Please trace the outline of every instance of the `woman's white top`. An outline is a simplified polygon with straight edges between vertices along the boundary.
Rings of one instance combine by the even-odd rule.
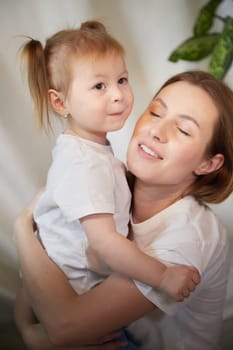
[[[199,204],[191,195],[180,200],[146,221],[136,224],[131,222],[135,242],[145,253],[158,259],[167,265],[176,264],[194,265],[198,269],[201,275],[201,281],[194,292],[183,302],[176,302],[162,292],[139,282],[135,281],[136,286],[148,299],[159,308],[146,317],[134,323],[130,328],[138,341],[143,343],[139,348],[143,350],[179,350],[212,350],[219,349],[219,338],[221,330],[222,318],[230,260],[228,236],[225,229],[212,211],[206,206]]]

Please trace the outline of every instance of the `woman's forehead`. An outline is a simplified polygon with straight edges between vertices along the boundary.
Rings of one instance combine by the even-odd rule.
[[[155,95],[151,103],[152,105],[157,104],[163,108],[169,111],[176,111],[177,113],[189,115],[193,117],[201,115],[204,118],[208,118],[212,115],[215,120],[219,112],[212,98],[208,93],[208,92],[199,86],[191,84],[187,82],[181,82],[176,82],[167,86],[166,86]]]

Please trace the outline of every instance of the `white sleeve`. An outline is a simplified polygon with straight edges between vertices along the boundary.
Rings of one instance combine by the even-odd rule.
[[[101,163],[99,158],[91,162],[85,160],[83,161],[78,160],[69,167],[69,169],[64,169],[65,174],[54,193],[54,200],[61,210],[68,221],[76,220],[88,215],[100,213],[109,213],[114,214],[115,209],[114,204],[114,178],[112,174],[111,164],[104,158]]]
[[[201,250],[200,244],[194,240],[189,241],[181,243],[176,246],[171,246],[168,248],[159,248],[155,250],[150,252],[150,255],[154,257],[159,260],[166,265],[169,266],[176,264],[190,265],[194,266],[198,269],[200,273],[203,271],[203,254]],[[182,302],[178,302],[164,292],[142,283],[139,281],[133,281],[142,294],[155,305],[159,308],[166,313],[170,314],[174,314],[179,308],[183,307],[184,303],[187,303],[196,291],[195,291],[187,298]],[[196,290],[200,287],[197,286]]]

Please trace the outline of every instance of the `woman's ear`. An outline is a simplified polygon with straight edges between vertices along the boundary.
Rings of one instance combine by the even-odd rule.
[[[65,101],[64,97],[62,93],[57,91],[53,89],[49,89],[48,94],[48,98],[52,108],[56,113],[62,116],[66,115],[67,113],[67,111],[65,107]]]
[[[201,164],[194,172],[195,175],[205,175],[213,172],[221,168],[224,162],[224,155],[219,153],[208,159],[202,162]]]

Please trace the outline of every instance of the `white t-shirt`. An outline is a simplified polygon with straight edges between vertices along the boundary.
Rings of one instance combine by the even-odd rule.
[[[110,145],[102,145],[74,136],[62,134],[58,137],[56,145],[53,151],[53,161],[48,173],[46,189],[34,212],[34,217],[39,229],[39,236],[48,254],[65,273],[73,287],[80,295],[102,281],[110,272],[109,268],[92,253],[86,236],[79,219],[88,215],[102,213],[109,213],[114,215],[116,230],[124,236],[128,235],[129,212],[131,196],[127,183],[123,164],[114,156]]]
[[[230,260],[228,237],[224,227],[209,208],[198,203],[191,195],[178,201],[153,217],[138,224],[131,223],[134,234],[134,239],[139,248],[149,255],[157,258],[167,265],[174,264],[185,264],[197,267],[201,275],[201,281],[194,292],[183,302],[176,302],[164,293],[135,280],[136,285],[147,298],[159,308],[146,317],[137,321],[128,328],[134,334],[136,339],[144,345],[138,347],[143,350],[214,350],[219,349],[219,338],[221,330],[222,318]]]

